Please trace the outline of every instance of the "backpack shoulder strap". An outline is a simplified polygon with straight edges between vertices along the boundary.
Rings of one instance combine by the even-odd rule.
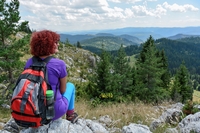
[[[45,79],[49,87],[51,88],[51,86],[49,82],[48,75],[48,71],[46,67],[46,64],[53,58],[55,57],[51,56],[46,57],[43,61],[40,57],[34,56],[32,57],[33,65],[34,66],[44,67],[44,69]]]
[[[48,87],[49,85],[51,89],[51,86],[49,82],[48,75],[48,70],[46,68],[46,64],[53,58],[55,58],[53,56],[49,56],[47,57],[43,60],[40,58],[36,56],[34,56],[32,57],[33,63],[44,62],[43,64],[45,68],[45,76],[46,78],[45,79],[48,85]],[[58,83],[57,82],[56,89],[56,93],[54,95],[54,101],[56,99],[58,87]]]
[[[53,58],[55,57],[51,56],[46,57],[43,61],[40,57],[36,56],[33,56],[32,58],[33,64],[41,62],[44,62],[46,64]]]
[[[53,56],[49,56],[43,60],[46,64],[53,58],[55,58]]]

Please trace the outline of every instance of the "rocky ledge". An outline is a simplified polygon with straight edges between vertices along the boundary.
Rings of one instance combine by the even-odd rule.
[[[153,121],[149,127],[146,125],[132,123],[126,126],[122,127],[122,129],[113,126],[116,121],[112,121],[108,115],[104,116],[102,116],[97,120],[92,120],[83,118],[79,118],[77,122],[78,123],[73,124],[70,122],[62,118],[54,121],[47,125],[39,127],[40,128],[22,128],[16,125],[16,124],[12,118],[5,124],[1,123],[0,122],[0,126],[2,126],[2,130],[0,130],[1,133],[48,133],[59,133],[57,132],[64,133],[152,133],[157,127],[162,126],[162,125],[167,123],[175,125],[178,125],[174,128],[167,128],[165,132],[166,133],[189,133],[191,132],[200,133],[200,112],[186,116],[185,118],[180,121],[179,122],[181,115],[182,117],[182,110],[183,104],[179,103],[172,105],[171,108],[165,110],[159,118]]]

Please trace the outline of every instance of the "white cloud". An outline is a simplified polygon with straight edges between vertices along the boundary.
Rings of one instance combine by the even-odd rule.
[[[135,15],[139,17],[140,17],[144,16],[142,17],[149,16],[161,18],[162,15],[166,15],[166,9],[164,9],[161,5],[157,5],[156,9],[153,9],[149,8],[149,10],[146,6],[142,6],[141,5],[137,6],[132,6],[132,9]]]
[[[88,7],[92,8],[97,7],[95,8],[101,7],[105,7],[103,6],[107,7],[108,5],[107,1],[105,0],[83,0],[85,1],[81,0],[72,0],[71,3],[71,7],[76,8],[81,8]]]
[[[134,13],[138,16],[146,16],[146,15],[150,16],[154,16],[154,14],[145,7],[147,6],[143,6],[139,5],[140,6],[132,6],[132,9]]]
[[[108,1],[116,3],[121,3],[121,1],[119,0],[108,0]]]
[[[167,10],[160,5],[157,5],[156,10],[154,12],[155,15],[160,18],[162,14],[163,15],[166,15]]]
[[[122,0],[122,2],[130,3],[134,3],[142,1],[143,0]]]
[[[108,0],[108,1],[116,3],[134,3],[139,2],[144,0]]]
[[[123,14],[123,9],[122,8],[114,7],[113,9],[109,8],[107,9],[107,13],[105,15],[107,16],[105,16],[108,20],[108,18],[111,19],[116,19],[114,18],[120,19],[124,19],[125,17]]]
[[[158,0],[108,0],[108,1],[116,3],[130,3],[143,2],[141,1],[147,2],[145,1],[154,2]]]
[[[197,11],[200,10],[192,5],[187,4],[183,5],[179,5],[175,3],[175,4],[170,5],[166,2],[164,2],[163,5],[165,8],[170,10],[171,11],[182,12],[193,11]]]
[[[83,0],[52,0],[48,1],[44,0],[20,0],[20,13],[23,20],[29,21],[31,28],[36,29],[44,29],[42,28],[51,29],[56,29],[56,31],[61,31],[63,30],[68,31],[73,30],[95,29],[112,28],[120,26],[123,24],[123,26],[128,25],[126,26],[134,25],[134,23],[139,24],[144,24],[148,23],[149,25],[149,20],[158,22],[158,17],[160,23],[168,23],[164,21],[163,22],[163,18],[169,17],[169,15],[173,15],[173,11],[183,12],[196,11],[197,15],[196,18],[199,18],[198,13],[199,9],[193,5],[187,4],[183,5],[173,4],[171,5],[166,2],[161,3],[157,0]],[[168,11],[172,11],[171,13],[166,12]],[[154,2],[151,5],[150,2]],[[195,13],[193,16],[195,19]],[[190,18],[192,17],[187,14]],[[147,22],[142,22],[145,20]]]
[[[134,15],[134,14],[131,9],[127,8],[124,10],[124,13],[127,18],[135,16]]]

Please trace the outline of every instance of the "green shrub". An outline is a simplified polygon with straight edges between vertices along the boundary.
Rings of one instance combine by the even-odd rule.
[[[195,107],[196,103],[190,100],[188,100],[183,107],[183,109],[182,110],[185,115],[193,114],[199,111],[197,107]]]
[[[91,100],[91,105],[92,107],[96,107],[101,104],[101,102],[99,98],[95,98]]]

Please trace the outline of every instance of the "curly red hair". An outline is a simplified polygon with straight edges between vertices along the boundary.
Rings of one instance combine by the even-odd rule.
[[[31,54],[35,56],[45,56],[50,55],[55,53],[55,43],[57,43],[60,39],[60,35],[55,32],[48,30],[41,30],[43,31],[39,31],[32,33],[30,44],[31,49],[30,50]]]

